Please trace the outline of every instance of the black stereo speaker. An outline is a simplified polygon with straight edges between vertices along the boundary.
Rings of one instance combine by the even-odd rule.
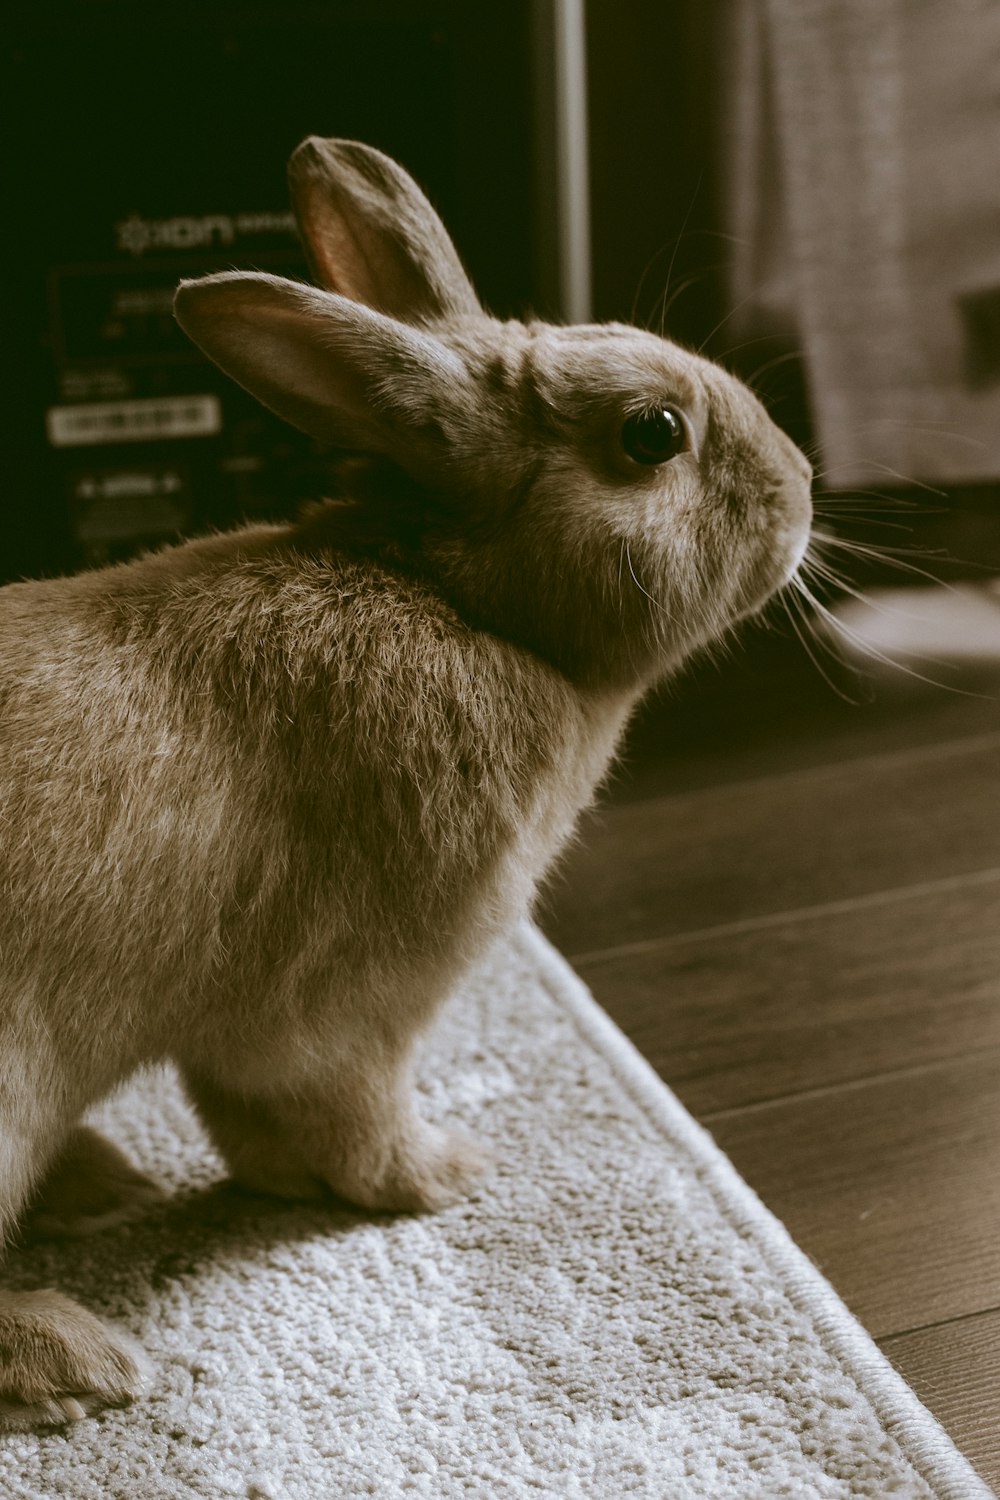
[[[216,372],[185,339],[171,318],[172,292],[179,278],[234,267],[306,275],[285,192],[285,160],[308,133],[360,138],[384,149],[411,169],[440,210],[486,302],[501,314],[545,304],[546,197],[538,176],[538,7],[525,0],[490,3],[286,3],[272,7],[180,0],[167,4],[96,0],[26,8],[4,24],[2,89],[7,113],[6,394],[2,414],[3,496],[0,506],[0,579],[55,572],[112,560],[183,532],[249,517],[282,514],[322,491],[323,456]]]

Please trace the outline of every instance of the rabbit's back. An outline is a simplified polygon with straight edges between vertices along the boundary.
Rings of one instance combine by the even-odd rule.
[[[382,992],[403,974],[465,962],[488,933],[522,907],[613,751],[623,709],[612,702],[588,702],[552,669],[520,649],[465,624],[426,583],[365,559],[299,553],[290,529],[259,528],[201,542],[79,579],[19,586],[0,592],[0,629],[7,630],[0,752],[4,828],[0,856],[6,903],[2,946],[35,994],[64,1009],[70,992],[80,1018],[100,1004],[133,1029],[135,1058],[171,1049],[179,1026],[203,1046],[219,1044],[230,1024],[244,1035],[265,1009],[268,1021],[338,987]]]

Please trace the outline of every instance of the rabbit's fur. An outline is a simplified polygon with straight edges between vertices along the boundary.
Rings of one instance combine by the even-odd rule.
[[[408,175],[381,154],[352,142],[309,140],[292,157],[292,195],[319,289],[260,274],[227,273],[180,286],[176,315],[198,344],[266,404],[322,441],[357,454],[344,498],[290,525],[245,527],[72,579],[16,584],[0,592],[0,1226],[8,1234],[20,1220],[71,1234],[109,1222],[155,1189],[94,1133],[76,1126],[82,1111],[145,1061],[172,1058],[235,1176],[289,1197],[333,1191],[371,1209],[430,1209],[464,1193],[481,1162],[474,1145],[423,1125],[413,1111],[410,1071],[414,1039],[483,948],[528,909],[534,889],[605,770],[629,712],[643,691],[789,580],[805,547],[810,515],[808,464],[745,388],[712,364],[653,335],[617,325],[575,328],[497,322],[482,311],[441,223]],[[0,1296],[0,1426],[62,1420],[132,1396],[142,1383],[134,1350],[75,1303],[48,1292]],[[621,447],[624,421],[667,402],[685,414],[687,448],[665,462],[637,463]]]

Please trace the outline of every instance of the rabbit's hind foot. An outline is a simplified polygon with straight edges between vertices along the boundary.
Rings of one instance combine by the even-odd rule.
[[[25,1214],[21,1232],[27,1240],[88,1236],[127,1220],[166,1197],[159,1185],[139,1171],[116,1146],[88,1126],[76,1127],[39,1186]]]
[[[147,1382],[141,1353],[124,1335],[110,1330],[82,1306],[53,1290],[0,1294],[0,1432],[20,1431],[43,1425],[61,1425],[94,1413],[104,1407],[122,1405],[144,1392]]]

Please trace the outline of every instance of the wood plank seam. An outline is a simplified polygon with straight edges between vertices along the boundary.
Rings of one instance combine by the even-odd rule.
[[[767,1098],[716,1110],[698,1111],[698,1119],[705,1124],[761,1113],[789,1103],[818,1100],[877,1087],[884,1083],[932,1076],[965,1061],[980,1060],[995,1054],[1000,1065],[1000,1047],[990,1046],[972,1051],[966,1049],[953,1055],[939,1057],[931,1062],[889,1069],[807,1089],[793,1090]]]
[[[1000,1313],[1000,1304],[993,1306],[988,1306],[965,1313],[926,1323],[915,1324],[890,1334],[880,1335],[876,1341],[882,1350],[888,1353],[887,1346],[891,1346],[894,1341],[901,1341],[915,1334],[934,1331],[960,1325],[973,1323],[979,1319]]]
[[[791,783],[834,777],[848,768],[853,772],[902,767],[937,761],[1000,747],[1000,732],[987,732],[898,750],[875,752],[836,761],[767,773],[754,777],[719,780],[698,786],[622,802],[621,806],[632,808],[641,805],[650,809],[651,816],[660,807],[665,807],[680,800],[709,797],[721,790],[745,789],[750,793],[782,782]],[[611,769],[606,787],[612,800],[598,805],[595,812],[598,819],[615,810],[614,791],[616,775],[629,770],[627,759]]]
[[[961,889],[969,889],[1000,881],[1000,866],[987,868],[910,885],[886,888],[859,896],[824,902],[805,907],[761,914],[753,917],[667,934],[662,937],[639,940],[627,944],[568,954],[569,960],[575,966],[594,965],[619,959],[652,954],[684,944],[739,935],[804,921],[816,920],[884,906],[907,900],[942,894]]]

